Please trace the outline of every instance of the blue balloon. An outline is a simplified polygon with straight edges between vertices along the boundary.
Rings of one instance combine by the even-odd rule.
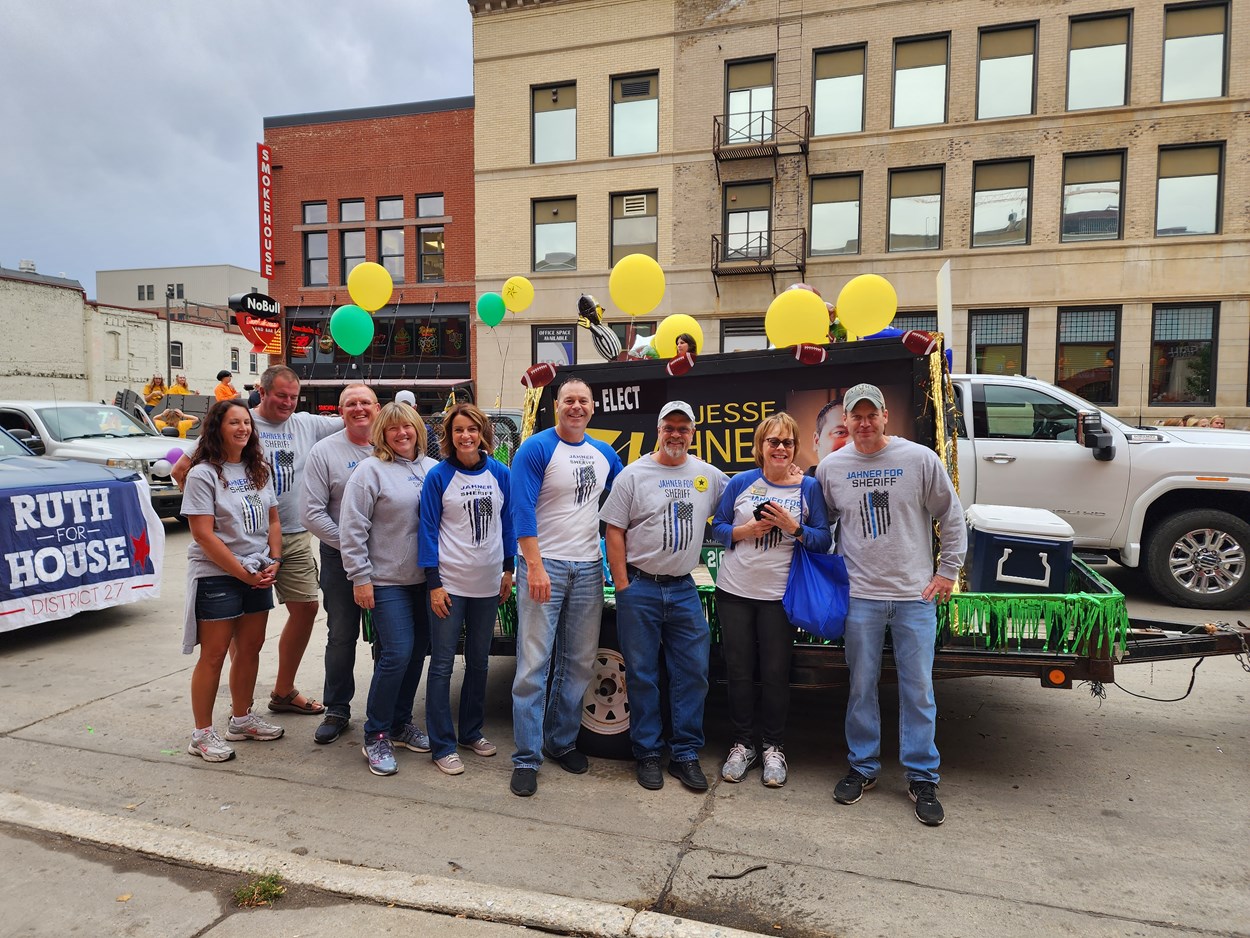
[[[903,336],[903,331],[892,327],[887,327],[872,335],[861,337],[866,340],[871,340],[887,338],[897,338]]]

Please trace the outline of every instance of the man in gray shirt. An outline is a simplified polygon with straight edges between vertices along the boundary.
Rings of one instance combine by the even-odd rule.
[[[940,757],[935,743],[936,713],[932,676],[936,637],[936,602],[949,600],[965,551],[967,538],[961,505],[945,466],[934,451],[903,438],[884,434],[889,417],[880,389],[870,384],[859,384],[845,392],[845,421],[853,443],[825,456],[815,472],[831,512],[838,519],[838,547],[846,562],[850,581],[850,598],[844,642],[851,683],[845,725],[850,773],[836,785],[834,797],[839,803],[852,804],[875,785],[881,766],[881,726],[878,690],[885,631],[889,627],[898,683],[900,718],[900,755],[918,820],[933,827],[944,822],[944,811],[936,795]],[[935,519],[940,525],[939,559],[934,572],[932,529]]]
[[[606,526],[607,555],[616,590],[617,620],[630,703],[630,732],[640,786],[653,790],[662,788],[661,757],[666,747],[670,753],[669,773],[691,790],[704,791],[709,785],[697,759],[703,743],[703,713],[708,684],[709,629],[691,573],[699,561],[706,521],[713,513],[728,480],[725,473],[688,453],[695,429],[695,415],[689,404],[676,400],[663,406],[658,421],[659,449],[627,466],[618,477],[599,515]],[[672,733],[664,740],[659,685],[661,664],[667,664]]]
[[[374,391],[360,383],[347,386],[340,395],[339,410],[344,422],[344,429],[316,443],[307,456],[301,513],[305,526],[320,542],[320,585],[326,612],[327,633],[323,702],[326,707],[324,718],[313,734],[315,743],[328,744],[337,739],[349,723],[355,687],[354,676],[355,657],[362,612],[354,600],[352,583],[344,571],[341,557],[338,522],[343,493],[347,480],[358,463],[374,453],[369,433],[380,408]]]

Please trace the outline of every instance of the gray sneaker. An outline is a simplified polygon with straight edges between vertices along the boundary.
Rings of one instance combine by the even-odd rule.
[[[740,782],[757,760],[757,754],[754,748],[742,743],[735,743],[731,749],[722,769],[722,778],[726,781],[734,783]]]
[[[367,738],[361,752],[368,762],[370,770],[374,775],[385,776],[394,775],[397,771],[397,765],[391,740],[382,732]]]
[[[225,762],[235,757],[235,750],[224,742],[213,727],[204,733],[194,732],[188,747],[188,753],[199,756],[209,762]]]
[[[395,746],[403,746],[412,751],[423,753],[430,752],[431,748],[429,736],[420,729],[416,724],[408,723],[399,732],[391,734],[391,740]]]
[[[787,765],[785,755],[780,748],[770,746],[765,748],[763,756],[763,783],[766,787],[779,788],[785,785],[787,778]]]
[[[270,741],[283,737],[284,729],[278,725],[270,723],[250,710],[247,715],[241,719],[232,716],[229,721],[225,738],[231,741],[247,740]]]

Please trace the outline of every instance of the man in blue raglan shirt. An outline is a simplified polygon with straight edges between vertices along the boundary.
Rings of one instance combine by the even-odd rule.
[[[537,790],[537,773],[545,755],[576,775],[588,771],[587,758],[576,747],[583,700],[598,645],[604,583],[598,521],[599,501],[623,465],[611,447],[586,435],[586,428],[595,410],[590,386],[579,378],[568,377],[555,394],[556,426],[527,438],[518,450],[511,464],[512,516],[518,548],[517,575],[518,634],[513,692],[514,767],[509,788],[523,798]]]

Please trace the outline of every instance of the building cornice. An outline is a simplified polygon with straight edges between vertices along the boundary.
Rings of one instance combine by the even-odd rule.
[[[467,0],[471,13],[474,16],[512,12],[522,9],[532,9],[542,7],[553,7],[578,2],[580,0]]]

